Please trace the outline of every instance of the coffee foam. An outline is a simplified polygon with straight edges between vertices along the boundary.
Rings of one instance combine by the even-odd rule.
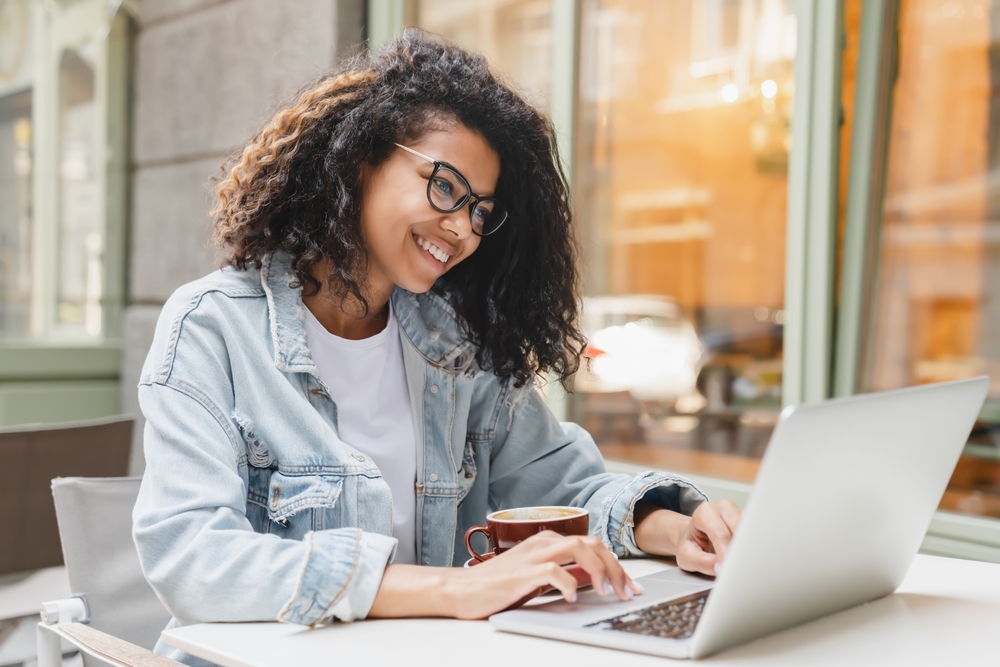
[[[500,521],[539,521],[570,518],[584,514],[587,511],[581,508],[563,507],[528,507],[499,511],[491,514],[489,519]]]

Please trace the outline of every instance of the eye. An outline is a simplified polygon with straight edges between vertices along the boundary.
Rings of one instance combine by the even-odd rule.
[[[450,197],[453,193],[454,188],[453,185],[446,180],[442,179],[436,178],[433,182],[435,188],[442,194]]]

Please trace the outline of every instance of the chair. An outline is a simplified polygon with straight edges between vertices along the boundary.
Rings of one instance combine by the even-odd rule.
[[[0,593],[0,659],[4,664],[34,659],[35,643],[29,626],[43,601],[66,596],[70,591],[63,563],[55,512],[50,490],[50,481],[53,477],[78,475],[115,476],[127,474],[134,422],[130,416],[51,425],[31,425],[0,429],[0,503],[10,510],[0,515]]]
[[[140,478],[58,478],[51,481],[64,557],[72,590],[77,593],[76,597],[47,603],[37,633],[39,667],[59,666],[58,637],[66,639],[81,650],[86,664],[139,665],[179,665],[174,661],[155,655],[150,650],[171,617],[143,575],[131,533],[132,522],[131,515],[139,490]]]
[[[21,427],[0,430],[0,506],[18,510],[0,513],[0,571],[0,576],[62,565],[63,560],[55,511],[50,493],[50,480],[56,477],[71,476],[109,477],[126,475],[135,419],[128,417],[116,417],[109,419],[67,424]]]

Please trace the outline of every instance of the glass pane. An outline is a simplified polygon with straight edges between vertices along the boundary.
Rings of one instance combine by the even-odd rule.
[[[0,98],[0,339],[25,339],[30,333],[32,210],[31,204],[32,156],[31,92],[29,91]]]
[[[993,379],[988,401],[941,504],[942,509],[1000,517],[1000,245],[1000,7],[984,0],[903,0],[899,28],[899,66],[893,101],[883,223],[873,316],[875,326],[865,348],[864,389],[879,390],[987,374]]]
[[[412,19],[409,23],[442,36],[464,49],[484,54],[500,72],[511,79],[513,84],[536,106],[544,111],[548,111],[551,92],[552,48],[551,20],[552,12],[551,0],[409,0],[408,10]]]
[[[59,268],[56,299],[56,327],[61,334],[96,336],[101,333],[101,312],[103,227],[99,193],[100,182],[98,161],[100,154],[93,56],[95,48],[65,49],[60,62],[59,91],[59,210],[58,219],[59,241]]]
[[[781,393],[787,179],[796,28],[791,2],[776,0],[591,0],[582,3],[579,90],[574,189],[584,254],[585,287],[584,328],[590,341],[584,370],[577,376],[572,416],[593,434],[606,457],[751,482],[781,407]]]

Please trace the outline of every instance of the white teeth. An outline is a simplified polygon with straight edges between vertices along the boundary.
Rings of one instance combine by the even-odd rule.
[[[445,263],[450,259],[450,255],[449,255],[441,249],[432,243],[421,237],[416,237],[418,244],[427,251],[440,262]]]

